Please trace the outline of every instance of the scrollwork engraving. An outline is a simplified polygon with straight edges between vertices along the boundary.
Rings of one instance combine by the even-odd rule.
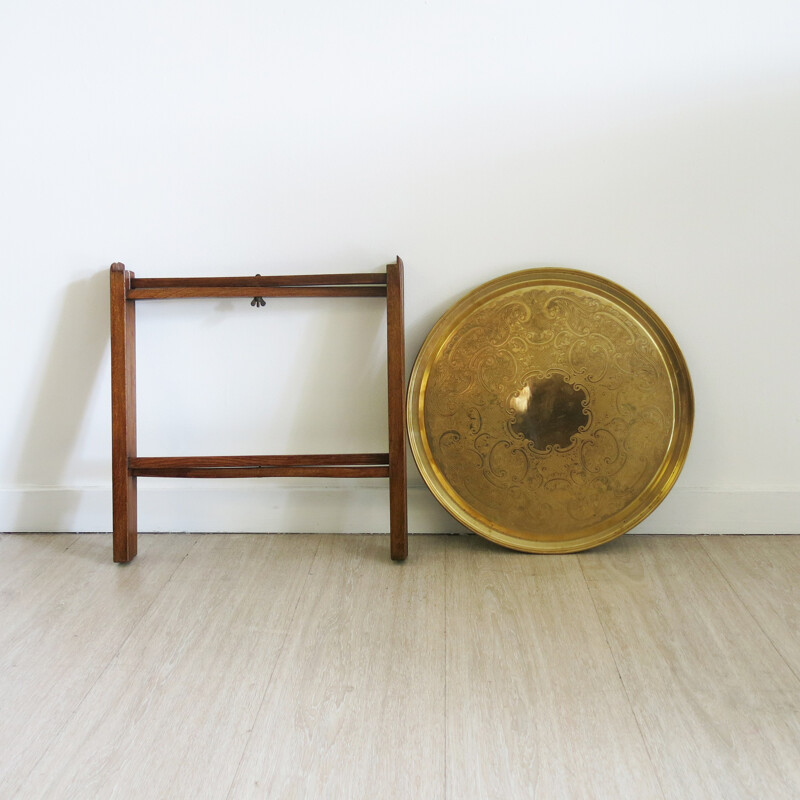
[[[461,323],[430,370],[425,393],[424,435],[448,486],[487,519],[498,519],[504,527],[540,538],[565,536],[574,526],[598,523],[625,508],[646,487],[665,455],[674,418],[671,383],[662,355],[643,326],[612,303],[581,289],[549,286],[526,288],[483,304]]]

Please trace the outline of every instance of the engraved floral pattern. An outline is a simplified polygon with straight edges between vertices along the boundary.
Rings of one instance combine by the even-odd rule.
[[[423,438],[444,480],[480,520],[533,537],[558,539],[623,512],[656,476],[667,451],[674,422],[672,386],[663,357],[643,326],[613,303],[579,288],[543,286],[513,291],[480,306],[459,325],[432,366],[424,394]],[[527,387],[552,379],[559,375],[581,398],[586,413],[560,444],[540,448],[523,433],[517,417]]]

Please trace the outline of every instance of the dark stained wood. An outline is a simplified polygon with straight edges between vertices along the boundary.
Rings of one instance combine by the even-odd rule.
[[[407,556],[408,544],[407,496],[406,429],[405,404],[405,339],[404,316],[403,263],[398,255],[396,264],[387,265],[387,356],[389,449],[390,463],[390,550],[392,560],[404,560]]]
[[[388,265],[385,273],[365,273],[215,278],[171,278],[137,279],[119,263],[111,266],[112,422],[114,561],[130,561],[136,554],[137,529],[136,480],[141,476],[188,478],[309,477],[347,478],[388,477],[390,486],[390,551],[393,560],[404,560],[407,555],[407,495],[403,294],[403,264],[398,256],[397,263]],[[135,362],[135,300],[216,297],[340,297],[386,297],[387,309],[387,362],[389,405],[389,453],[257,456],[136,457]]]
[[[386,285],[386,273],[350,273],[341,274],[288,275],[280,276],[251,276],[172,278],[156,278],[132,279],[131,289],[158,288],[214,287],[269,287],[325,286],[330,285],[340,286],[349,285]]]
[[[131,473],[135,476],[186,478],[242,478],[265,477],[316,477],[339,478],[390,478],[388,466],[278,466],[280,467],[212,468],[178,468],[172,467],[150,468],[132,468]]]
[[[128,562],[137,554],[137,479],[128,468],[129,458],[136,456],[135,353],[135,303],[126,298],[127,287],[132,273],[126,271],[123,264],[117,262],[111,266],[110,277],[112,420],[112,486],[113,508],[113,558],[115,562]]]
[[[131,458],[128,465],[133,469],[166,468],[204,468],[309,466],[365,466],[370,465],[389,466],[389,453],[369,453],[367,454],[336,454],[290,455],[226,456],[152,457]]]
[[[210,287],[204,286],[169,288],[141,288],[129,290],[128,297],[134,300],[161,299],[196,298],[252,297],[257,295],[263,297],[386,297],[387,288],[383,286],[328,286],[268,287],[254,285],[238,286],[240,287]]]

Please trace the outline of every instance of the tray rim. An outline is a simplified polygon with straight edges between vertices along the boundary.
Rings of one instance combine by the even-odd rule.
[[[416,357],[409,381],[406,409],[408,437],[414,459],[425,483],[439,503],[461,524],[490,541],[518,551],[536,553],[566,553],[582,551],[615,539],[638,525],[657,508],[675,484],[687,459],[694,423],[694,396],[689,370],[681,350],[670,330],[652,308],[631,291],[604,277],[585,271],[563,267],[547,266],[511,272],[483,283],[466,294],[443,313],[428,333]],[[533,540],[515,535],[500,526],[478,520],[449,493],[438,476],[439,470],[427,454],[420,421],[423,411],[425,386],[436,355],[442,351],[462,320],[480,305],[516,286],[534,286],[538,284],[556,284],[592,291],[620,305],[646,328],[664,359],[673,389],[674,419],[667,452],[651,481],[622,512],[644,497],[648,498],[623,519],[579,538],[559,541]]]

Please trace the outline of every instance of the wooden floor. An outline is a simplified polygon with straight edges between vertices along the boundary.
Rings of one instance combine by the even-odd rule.
[[[701,798],[779,800],[800,798],[800,537],[661,537],[628,535],[597,550],[570,556],[529,556],[507,551],[472,536],[414,536],[407,563],[390,563],[387,536],[142,535],[139,556],[130,565],[113,565],[109,535],[0,535],[0,798],[181,798],[411,798],[674,799]]]

